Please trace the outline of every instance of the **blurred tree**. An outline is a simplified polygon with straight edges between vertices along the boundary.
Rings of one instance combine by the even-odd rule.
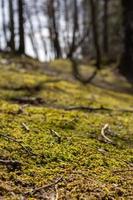
[[[15,34],[14,30],[15,32],[14,27],[14,16],[13,3],[14,1],[13,0],[9,0],[9,15],[10,23],[9,21],[10,35],[9,46],[11,49],[11,51],[15,52]]]
[[[18,0],[18,8],[19,22],[19,46],[18,53],[21,54],[25,54],[25,38],[24,23],[24,0]]]
[[[123,39],[124,47],[123,52],[119,67],[120,72],[128,77],[133,77],[133,0],[121,0],[122,5],[123,23],[124,41]]]
[[[75,53],[76,45],[76,34],[79,30],[78,19],[78,11],[77,0],[73,0],[73,8],[74,6],[73,13],[73,23],[72,36],[72,40],[69,51],[67,57],[71,59],[73,56],[74,51]]]
[[[3,34],[5,42],[5,45],[7,48],[8,44],[8,39],[7,34],[6,23],[6,19],[5,6],[5,0],[2,0],[1,4],[2,14],[2,20]]]
[[[29,37],[30,38],[34,53],[36,58],[39,59],[38,50],[36,39],[34,31],[34,25],[32,19],[30,9],[29,11],[28,6],[25,6],[25,9],[28,21],[30,26],[30,30]]]
[[[104,5],[103,12],[103,49],[104,55],[108,55],[109,50],[109,46],[108,39],[109,41],[108,36],[109,38],[108,30],[109,32],[108,27],[108,12],[109,0],[103,0]]]
[[[94,0],[90,0],[91,17],[92,24],[93,38],[96,54],[96,66],[99,70],[100,69],[101,61],[101,54],[99,42],[99,36],[97,22],[97,16],[96,1]]]
[[[61,58],[62,56],[61,48],[59,38],[59,32],[58,32],[59,30],[57,26],[56,17],[55,4],[55,0],[50,0],[47,2],[48,8],[48,13],[47,11],[48,17],[49,31],[50,35],[50,39],[54,48],[55,56],[57,58]]]
[[[109,59],[116,61],[121,53],[122,45],[122,38],[123,32],[121,28],[121,10],[120,3],[122,0],[61,0],[31,0],[33,1],[25,0],[0,0],[1,6],[1,18],[2,16],[1,25],[1,50],[20,52],[18,53],[23,54],[28,51],[31,55],[38,58],[43,57],[43,60],[48,60],[56,58],[82,58],[87,61],[91,59],[96,60],[96,65],[98,69],[105,57],[108,62]],[[29,43],[31,47],[25,45],[25,38]],[[30,47],[31,51],[29,51]]]

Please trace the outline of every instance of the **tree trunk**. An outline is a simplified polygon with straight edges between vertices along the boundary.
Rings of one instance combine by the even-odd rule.
[[[103,22],[103,49],[104,55],[106,55],[107,56],[109,51],[108,40],[108,6],[109,0],[103,0],[104,2],[104,7]]]
[[[9,0],[9,11],[10,23],[9,27],[10,25],[10,36],[11,34],[10,38],[9,45],[12,51],[15,52],[15,34],[14,30],[15,32],[14,27],[14,17],[13,4],[13,0]]]
[[[65,44],[67,50],[68,52],[69,45],[69,41],[70,37],[69,36],[70,30],[69,15],[68,0],[64,0],[64,17],[65,21],[66,33],[66,38],[65,36],[64,40],[66,44],[66,46]]]
[[[53,0],[49,0],[48,5],[48,9],[49,25],[49,30],[51,39],[54,47],[55,55],[56,58],[61,58],[62,56],[61,48],[59,38],[59,34],[56,21],[55,9],[54,4],[55,1]]]
[[[124,47],[122,56],[119,67],[120,72],[124,75],[131,78],[132,77],[133,79],[133,0],[121,0],[122,4],[123,14],[123,21],[124,39]]]
[[[7,35],[6,22],[5,9],[5,0],[2,0],[2,25],[4,37],[6,45],[7,48],[8,45],[8,39]]]
[[[25,54],[25,40],[24,25],[24,0],[18,0],[18,10],[19,14],[18,12],[19,16],[19,46],[18,53],[23,54]]]
[[[98,33],[97,20],[96,11],[97,13],[96,8],[96,2],[94,0],[90,0],[91,14],[92,28],[93,34],[93,38],[96,54],[96,66],[99,70],[100,69],[101,61],[101,55],[99,41]]]
[[[69,52],[67,56],[67,58],[71,59],[72,58],[75,51],[76,39],[76,34],[78,30],[78,13],[77,0],[73,0],[74,8],[74,9],[73,13],[74,11],[73,16],[73,28],[72,41]]]

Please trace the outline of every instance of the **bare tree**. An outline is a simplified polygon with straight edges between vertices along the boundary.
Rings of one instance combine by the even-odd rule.
[[[96,66],[99,70],[100,69],[101,61],[101,54],[99,42],[99,36],[97,22],[97,15],[96,4],[95,0],[90,0],[91,16],[92,26],[93,38],[96,54]]]
[[[69,52],[67,56],[67,57],[71,59],[73,56],[74,51],[75,53],[76,41],[76,34],[78,30],[78,11],[77,0],[73,0],[74,11],[73,12],[73,26],[72,39],[72,43],[71,43]]]
[[[10,20],[9,24],[10,32],[10,38],[9,45],[12,51],[15,52],[15,34],[14,30],[15,32],[14,27],[14,15],[13,4],[13,0],[8,0],[9,2],[9,14]]]
[[[49,28],[50,38],[54,48],[55,56],[57,58],[63,57],[62,56],[62,55],[60,43],[59,38],[59,34],[56,21],[55,8],[55,0],[49,0],[48,3],[48,16]]]
[[[24,24],[24,0],[18,0],[18,8],[19,22],[19,46],[18,53],[23,54],[25,54],[25,39]]]
[[[108,55],[109,50],[109,46],[108,39],[109,41],[108,36],[109,36],[108,33],[108,12],[109,0],[103,0],[104,5],[103,12],[103,49],[104,55]]]
[[[122,56],[121,61],[119,67],[120,72],[125,75],[129,78],[132,78],[133,76],[133,1],[131,0],[121,0],[122,6],[123,17],[123,21],[124,39],[124,47]]]
[[[2,2],[2,21],[3,33],[6,45],[7,48],[8,45],[8,39],[7,35],[6,22],[5,9],[5,0],[2,0],[1,4]]]

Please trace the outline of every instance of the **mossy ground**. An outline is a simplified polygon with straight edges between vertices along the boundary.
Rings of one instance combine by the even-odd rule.
[[[58,185],[58,191],[59,199],[83,199],[87,200],[104,199],[133,199],[133,112],[122,112],[121,110],[126,109],[131,110],[133,106],[133,96],[125,93],[104,89],[97,87],[92,84],[85,86],[73,80],[69,80],[70,76],[70,63],[66,61],[58,61],[50,64],[51,70],[47,71],[49,67],[27,58],[17,58],[11,59],[9,63],[7,58],[0,58],[5,59],[0,66],[0,133],[15,139],[15,141],[0,136],[0,159],[12,160],[16,160],[21,163],[21,168],[17,169],[3,164],[0,165],[0,198],[5,200],[12,199],[21,199],[24,195],[24,193],[30,191],[35,188],[48,184],[63,176],[63,180]],[[92,112],[80,110],[66,111],[60,107],[87,106],[97,108],[104,107],[112,109],[112,111],[96,111]],[[115,144],[108,144],[101,137],[101,129],[107,122],[116,134],[109,137]],[[29,195],[24,199],[43,199],[40,193],[37,195]],[[51,130],[57,131],[61,138],[59,142],[57,136],[52,134]],[[105,74],[109,72],[105,68],[101,73]],[[114,80],[111,73],[108,81]],[[21,104],[23,99],[27,99],[27,103]],[[33,100],[41,99],[42,103]],[[25,124],[29,129],[28,131],[23,124]],[[55,67],[55,73],[51,72]],[[64,70],[64,76],[60,73]],[[126,81],[125,84],[128,88]]]

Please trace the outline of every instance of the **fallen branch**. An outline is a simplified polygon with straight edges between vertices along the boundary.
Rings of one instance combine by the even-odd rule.
[[[37,106],[42,106],[48,108],[58,109],[62,109],[68,111],[79,110],[87,112],[97,112],[101,111],[108,112],[120,112],[129,113],[133,113],[133,110],[123,109],[115,109],[109,108],[102,106],[98,107],[82,106],[83,105],[76,106],[72,106],[68,107],[59,105],[55,105],[51,104],[54,102],[52,102],[49,104],[43,100],[43,99],[39,97],[35,98],[34,97],[30,98],[28,97],[25,97],[21,98],[13,98],[10,100],[20,104],[29,104]]]
[[[85,106],[72,106],[70,107],[64,107],[64,110],[68,111],[77,110],[90,111],[88,112],[99,111],[114,111],[112,109],[103,107],[102,106],[98,108],[96,108]]]
[[[63,107],[63,109],[67,111],[78,110],[86,111],[91,112],[101,111],[114,112],[122,112],[129,113],[133,113],[133,110],[123,109],[115,109],[109,108],[102,106],[96,108],[87,106],[71,106],[69,107]]]
[[[21,141],[19,141],[12,137],[6,134],[0,133],[0,137],[6,139],[6,140],[14,142],[20,145],[24,151],[30,155],[32,155],[30,154],[34,155],[29,149],[24,146],[23,145]]]
[[[63,177],[58,178],[55,182],[54,182],[50,184],[45,185],[41,187],[33,189],[33,191],[24,193],[24,196],[31,195],[37,194],[36,193],[41,191],[42,190],[47,190],[51,188],[56,186],[59,182],[63,181]]]
[[[41,98],[39,97],[34,97],[28,98],[30,97],[25,97],[21,98],[15,97],[16,98],[11,98],[10,100],[17,103],[22,104],[38,105],[42,105],[47,103]]]
[[[120,110],[116,110],[116,111],[128,113],[133,113],[133,110],[123,109],[118,109]]]
[[[101,131],[101,135],[105,140],[107,142],[111,144],[113,144],[113,141],[106,136],[106,134],[110,132],[109,125],[107,124],[105,124]]]
[[[0,164],[6,165],[7,167],[13,170],[19,169],[18,170],[22,169],[21,168],[21,163],[19,161],[15,160],[6,160],[0,159]]]
[[[10,165],[11,164],[16,164],[16,165],[20,164],[20,162],[15,160],[6,160],[0,159],[0,164]]]

